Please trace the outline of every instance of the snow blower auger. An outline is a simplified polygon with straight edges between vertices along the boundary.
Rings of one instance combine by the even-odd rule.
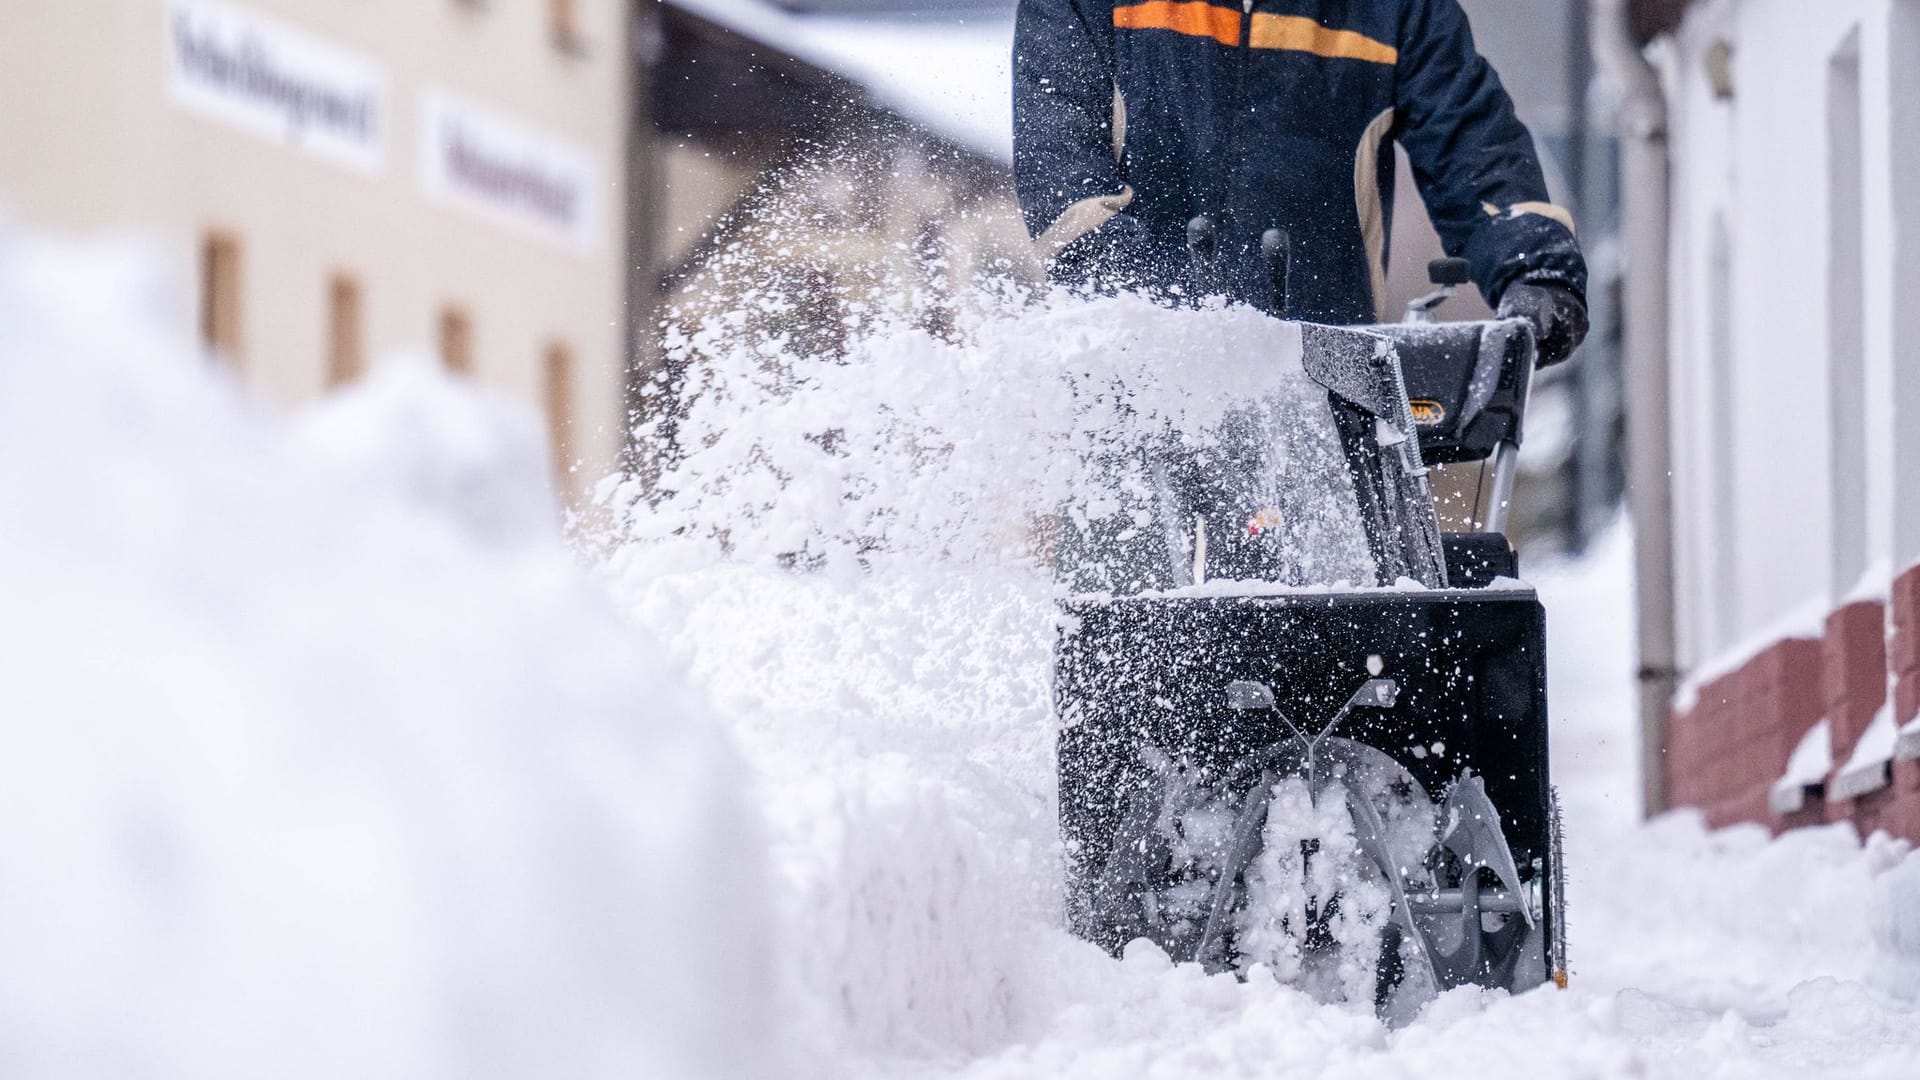
[[[1261,966],[1323,1000],[1368,1001],[1389,1022],[1403,1022],[1440,991],[1470,983],[1518,992],[1566,978],[1559,823],[1549,780],[1543,610],[1502,531],[1536,351],[1531,326],[1521,321],[1433,324],[1428,314],[1466,275],[1451,259],[1431,268],[1438,292],[1416,303],[1407,324],[1353,330],[1301,323],[1302,366],[1327,393],[1380,588],[1310,590],[1286,585],[1289,569],[1250,561],[1246,544],[1230,550],[1232,588],[1195,588],[1210,577],[1205,536],[1245,535],[1248,509],[1217,498],[1180,503],[1194,565],[1173,567],[1171,587],[1134,595],[1091,594],[1064,601],[1055,672],[1061,818],[1072,929],[1115,953],[1142,937],[1180,961],[1246,974]],[[1475,533],[1440,535],[1424,463],[1482,463],[1484,491]],[[1285,237],[1267,236],[1278,297],[1285,297]]]

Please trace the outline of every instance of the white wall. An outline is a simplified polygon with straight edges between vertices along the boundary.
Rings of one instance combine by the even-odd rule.
[[[1684,663],[1697,667],[1744,645],[1757,644],[1860,590],[1883,590],[1891,571],[1920,555],[1920,437],[1897,419],[1920,406],[1920,313],[1920,191],[1920,104],[1915,103],[1920,46],[1916,0],[1719,0],[1698,6],[1660,57],[1672,108],[1675,193],[1673,292],[1675,483],[1679,620]],[[1833,120],[1853,114],[1843,58],[1858,33],[1858,154],[1836,135]],[[1732,98],[1716,95],[1707,58],[1719,40],[1732,45]],[[1895,243],[1900,219],[1914,240]]]
[[[1895,387],[1892,397],[1895,420],[1892,451],[1896,489],[1894,554],[1896,568],[1920,561],[1920,136],[1895,139],[1890,160],[1893,240],[1891,358]],[[1889,96],[1892,104],[1891,130],[1902,133],[1920,132],[1920,0],[1901,0],[1893,5],[1888,47]]]

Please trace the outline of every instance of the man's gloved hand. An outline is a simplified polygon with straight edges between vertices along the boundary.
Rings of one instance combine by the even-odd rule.
[[[1154,281],[1152,245],[1145,225],[1135,216],[1121,212],[1090,232],[1074,240],[1058,254],[1047,269],[1050,280],[1069,285],[1093,285],[1101,287],[1135,288],[1144,286]]]
[[[1586,337],[1589,327],[1587,307],[1583,299],[1569,287],[1557,281],[1522,282],[1509,286],[1501,298],[1497,314],[1499,318],[1523,318],[1532,323],[1536,331],[1539,367],[1548,367],[1566,360]]]

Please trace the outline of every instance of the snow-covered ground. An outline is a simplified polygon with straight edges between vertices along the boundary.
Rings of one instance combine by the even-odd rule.
[[[0,1074],[26,1076],[1209,1077],[1328,1076],[1911,1077],[1920,1054],[1920,1015],[1895,995],[1920,993],[1920,857],[1832,829],[1772,841],[1752,830],[1709,835],[1691,815],[1637,822],[1625,531],[1580,564],[1530,566],[1551,609],[1556,772],[1569,810],[1574,983],[1566,992],[1449,994],[1404,1030],[1265,981],[1209,978],[1140,947],[1116,962],[1059,929],[1048,681],[1053,586],[1035,558],[1035,509],[1078,486],[1088,377],[1176,413],[1206,412],[1211,388],[1259,378],[1283,331],[1243,312],[1166,312],[1130,299],[963,312],[956,344],[882,317],[847,357],[827,364],[722,330],[680,342],[720,360],[681,430],[697,448],[675,475],[678,493],[591,547],[597,574],[561,542],[532,414],[404,362],[292,421],[260,414],[154,318],[164,290],[123,253],[0,236],[0,934]]]
[[[403,365],[289,423],[256,410],[200,354],[172,336],[173,290],[135,250],[41,242],[0,231],[0,1076],[169,1078],[770,1075],[780,1070],[761,1032],[769,1028],[766,864],[738,759],[702,702],[595,586],[560,539],[537,416],[422,367]]]

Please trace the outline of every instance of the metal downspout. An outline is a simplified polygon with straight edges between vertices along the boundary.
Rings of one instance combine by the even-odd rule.
[[[1670,180],[1667,106],[1659,75],[1644,54],[1630,24],[1629,0],[1595,0],[1592,10],[1595,57],[1601,71],[1625,96],[1621,115],[1623,227],[1625,253],[1623,362],[1628,431],[1628,501],[1635,531],[1639,702],[1644,810],[1651,817],[1669,806],[1665,763],[1670,713],[1678,682],[1674,586],[1674,548],[1669,391],[1669,264]]]

